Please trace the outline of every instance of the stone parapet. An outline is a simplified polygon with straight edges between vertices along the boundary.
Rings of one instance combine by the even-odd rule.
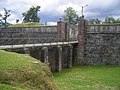
[[[102,33],[107,33],[105,34],[109,33],[107,34],[111,33],[113,34],[114,33],[120,33],[120,24],[115,24],[111,25],[113,24],[103,25],[105,24],[102,24],[98,25],[87,25],[87,31],[86,29],[87,33],[99,33],[97,34]]]

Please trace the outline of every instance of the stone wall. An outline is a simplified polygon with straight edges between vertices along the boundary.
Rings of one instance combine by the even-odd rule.
[[[72,27],[68,24],[66,22],[60,21],[57,24],[57,26],[49,26],[33,27],[20,27],[8,28],[4,28],[0,29],[0,45],[12,45],[27,44],[33,44],[44,43],[59,42],[72,41],[70,40],[74,41],[77,40],[77,25],[76,27]]]
[[[50,42],[55,41],[53,42],[57,41],[57,26],[43,26],[41,27],[35,27],[21,28],[22,27],[18,28],[9,28],[0,30],[0,45],[10,45],[25,44],[32,44],[43,43]]]
[[[85,47],[85,51],[84,55],[85,59],[82,62],[82,64],[89,65],[120,65],[120,25],[118,24],[114,24],[116,25],[87,25],[86,33],[85,36],[86,34]]]
[[[69,40],[76,40],[78,36],[78,25],[69,25],[69,31],[68,29],[69,33]]]

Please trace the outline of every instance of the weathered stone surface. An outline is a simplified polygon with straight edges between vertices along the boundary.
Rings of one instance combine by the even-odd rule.
[[[75,45],[73,45],[73,50],[72,54],[73,52],[72,59],[72,63],[73,65],[77,65],[79,61],[78,60],[78,47],[75,43]]]
[[[24,53],[29,55],[30,53],[30,52],[29,48],[24,48]]]
[[[62,47],[61,46],[57,46],[56,53],[56,71],[60,72],[62,69]]]
[[[68,32],[67,30],[68,34],[68,38],[70,41],[73,40],[77,40],[78,32],[78,25],[69,24],[68,27]]]
[[[73,66],[72,65],[73,53],[72,54],[73,50],[73,46],[71,45],[66,46],[68,47],[67,58],[68,56],[67,60],[68,58],[68,63],[67,67],[69,68]]]
[[[72,67],[73,63],[72,65],[73,61],[73,46],[69,44],[70,45],[63,46],[62,49],[62,67],[64,68],[68,68]],[[75,57],[74,56],[74,58],[75,58]]]
[[[83,63],[83,64],[92,65],[120,65],[120,30],[119,25],[90,25],[92,26],[88,26],[86,36],[86,43],[85,48],[86,50],[85,55],[85,59]]]
[[[83,64],[84,58],[85,49],[85,45],[86,31],[86,21],[82,19],[83,20],[80,20],[78,27],[78,64]]]
[[[0,30],[0,45],[12,45],[27,44],[31,44],[44,43],[57,42],[64,41],[73,40],[77,40],[76,36],[77,36],[76,28],[72,28],[68,26],[70,25],[65,22],[61,21],[60,20],[57,24],[59,25],[55,26],[49,26],[33,27],[19,27],[9,28],[5,28]]]
[[[67,59],[68,61],[67,56],[67,52],[68,48],[65,46],[63,46],[62,49],[62,67],[65,68],[67,67]]]
[[[42,53],[41,57],[41,61],[42,59],[44,63],[48,64],[48,48],[47,47],[43,47],[42,50],[41,55]]]
[[[57,26],[51,26],[47,27],[48,26],[44,27],[38,27],[40,28],[35,27],[31,28],[33,27],[25,28],[9,28],[1,30],[0,31],[0,45],[11,45],[26,44],[32,44],[43,43],[50,42],[55,41],[53,42],[57,41]]]
[[[51,69],[51,71],[56,72],[56,71],[59,72],[62,70],[62,47],[61,46],[57,46],[55,47],[49,48],[49,52],[48,50],[49,54],[48,57]]]

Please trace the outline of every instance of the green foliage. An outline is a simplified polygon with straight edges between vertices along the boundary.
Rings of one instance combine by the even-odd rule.
[[[104,21],[103,22],[97,18],[95,19],[90,19],[88,20],[88,24],[118,24],[120,23],[120,18],[115,19],[115,18],[108,16],[104,19]],[[101,22],[102,22],[103,23],[101,23]]]
[[[120,23],[120,18],[119,18],[114,22],[116,23]]]
[[[55,81],[56,82],[60,89],[61,90],[120,90],[120,66],[75,66],[70,69],[64,69],[62,72],[58,73],[54,73]]]
[[[72,7],[68,7],[65,11],[64,9],[64,18],[63,16],[64,20],[64,21],[69,22],[71,24],[75,24],[76,23],[78,18],[77,11],[75,11]]]
[[[37,12],[41,10],[39,10],[40,8],[40,6],[34,7],[35,6],[31,7],[27,12],[22,13],[23,17],[24,17],[23,22],[39,22],[40,20],[40,19],[37,14],[39,13]]]
[[[96,19],[89,19],[88,22],[90,24],[100,24],[101,23],[101,19],[100,21],[97,17]]]
[[[114,17],[107,16],[104,21],[103,24],[120,24],[120,18],[115,19]]]
[[[106,17],[104,23],[114,23],[115,21],[116,20],[112,17],[108,17],[110,16]]]
[[[10,15],[10,10],[8,10],[4,8],[5,13],[3,19],[5,21],[5,25],[7,23],[7,19],[11,14]]]
[[[44,25],[36,22],[26,22],[28,23],[24,23],[11,25],[8,27],[37,27],[42,26]]]
[[[0,21],[0,27],[3,28],[4,28],[4,23],[1,19]]]
[[[42,63],[39,61],[33,58],[28,55],[14,53],[12,52],[8,52],[0,50],[0,88],[3,88],[1,89],[0,90],[57,90],[56,86],[53,82],[52,77],[52,75],[47,65]],[[9,88],[9,89],[5,89],[8,88]],[[10,88],[15,88],[13,89]]]
[[[8,26],[7,19],[11,14],[10,15],[10,10],[7,10],[5,7],[4,9],[4,13],[5,11],[4,15],[0,14],[0,17],[3,19],[1,21],[3,26],[6,27]],[[4,21],[4,22],[3,23],[3,21]]]

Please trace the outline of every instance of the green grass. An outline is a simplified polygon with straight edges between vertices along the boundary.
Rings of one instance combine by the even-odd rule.
[[[53,81],[52,75],[48,67],[44,64],[37,60],[33,58],[28,55],[14,53],[12,52],[8,52],[1,50],[0,51],[0,90],[57,90],[57,88],[54,82]],[[69,69],[65,69],[59,73],[54,73],[54,80],[60,89],[61,90],[120,90],[120,66],[75,66]]]
[[[15,24],[8,26],[11,27],[37,27],[42,26],[44,25],[36,22],[27,22],[27,23]]]
[[[39,61],[33,58],[28,55],[14,53],[12,52],[8,52],[1,50],[0,51],[0,90],[57,90],[57,88],[54,82],[53,83],[52,74],[49,69],[49,68],[46,64],[42,63]]]
[[[0,90],[27,90],[27,87],[26,89],[24,88],[25,89],[18,87],[17,87],[10,85],[4,84],[0,84]]]
[[[54,80],[57,84],[59,86],[60,90],[120,90],[120,67],[118,66],[75,66],[70,69],[64,69],[62,72],[58,73],[54,73],[54,76],[55,80]]]

